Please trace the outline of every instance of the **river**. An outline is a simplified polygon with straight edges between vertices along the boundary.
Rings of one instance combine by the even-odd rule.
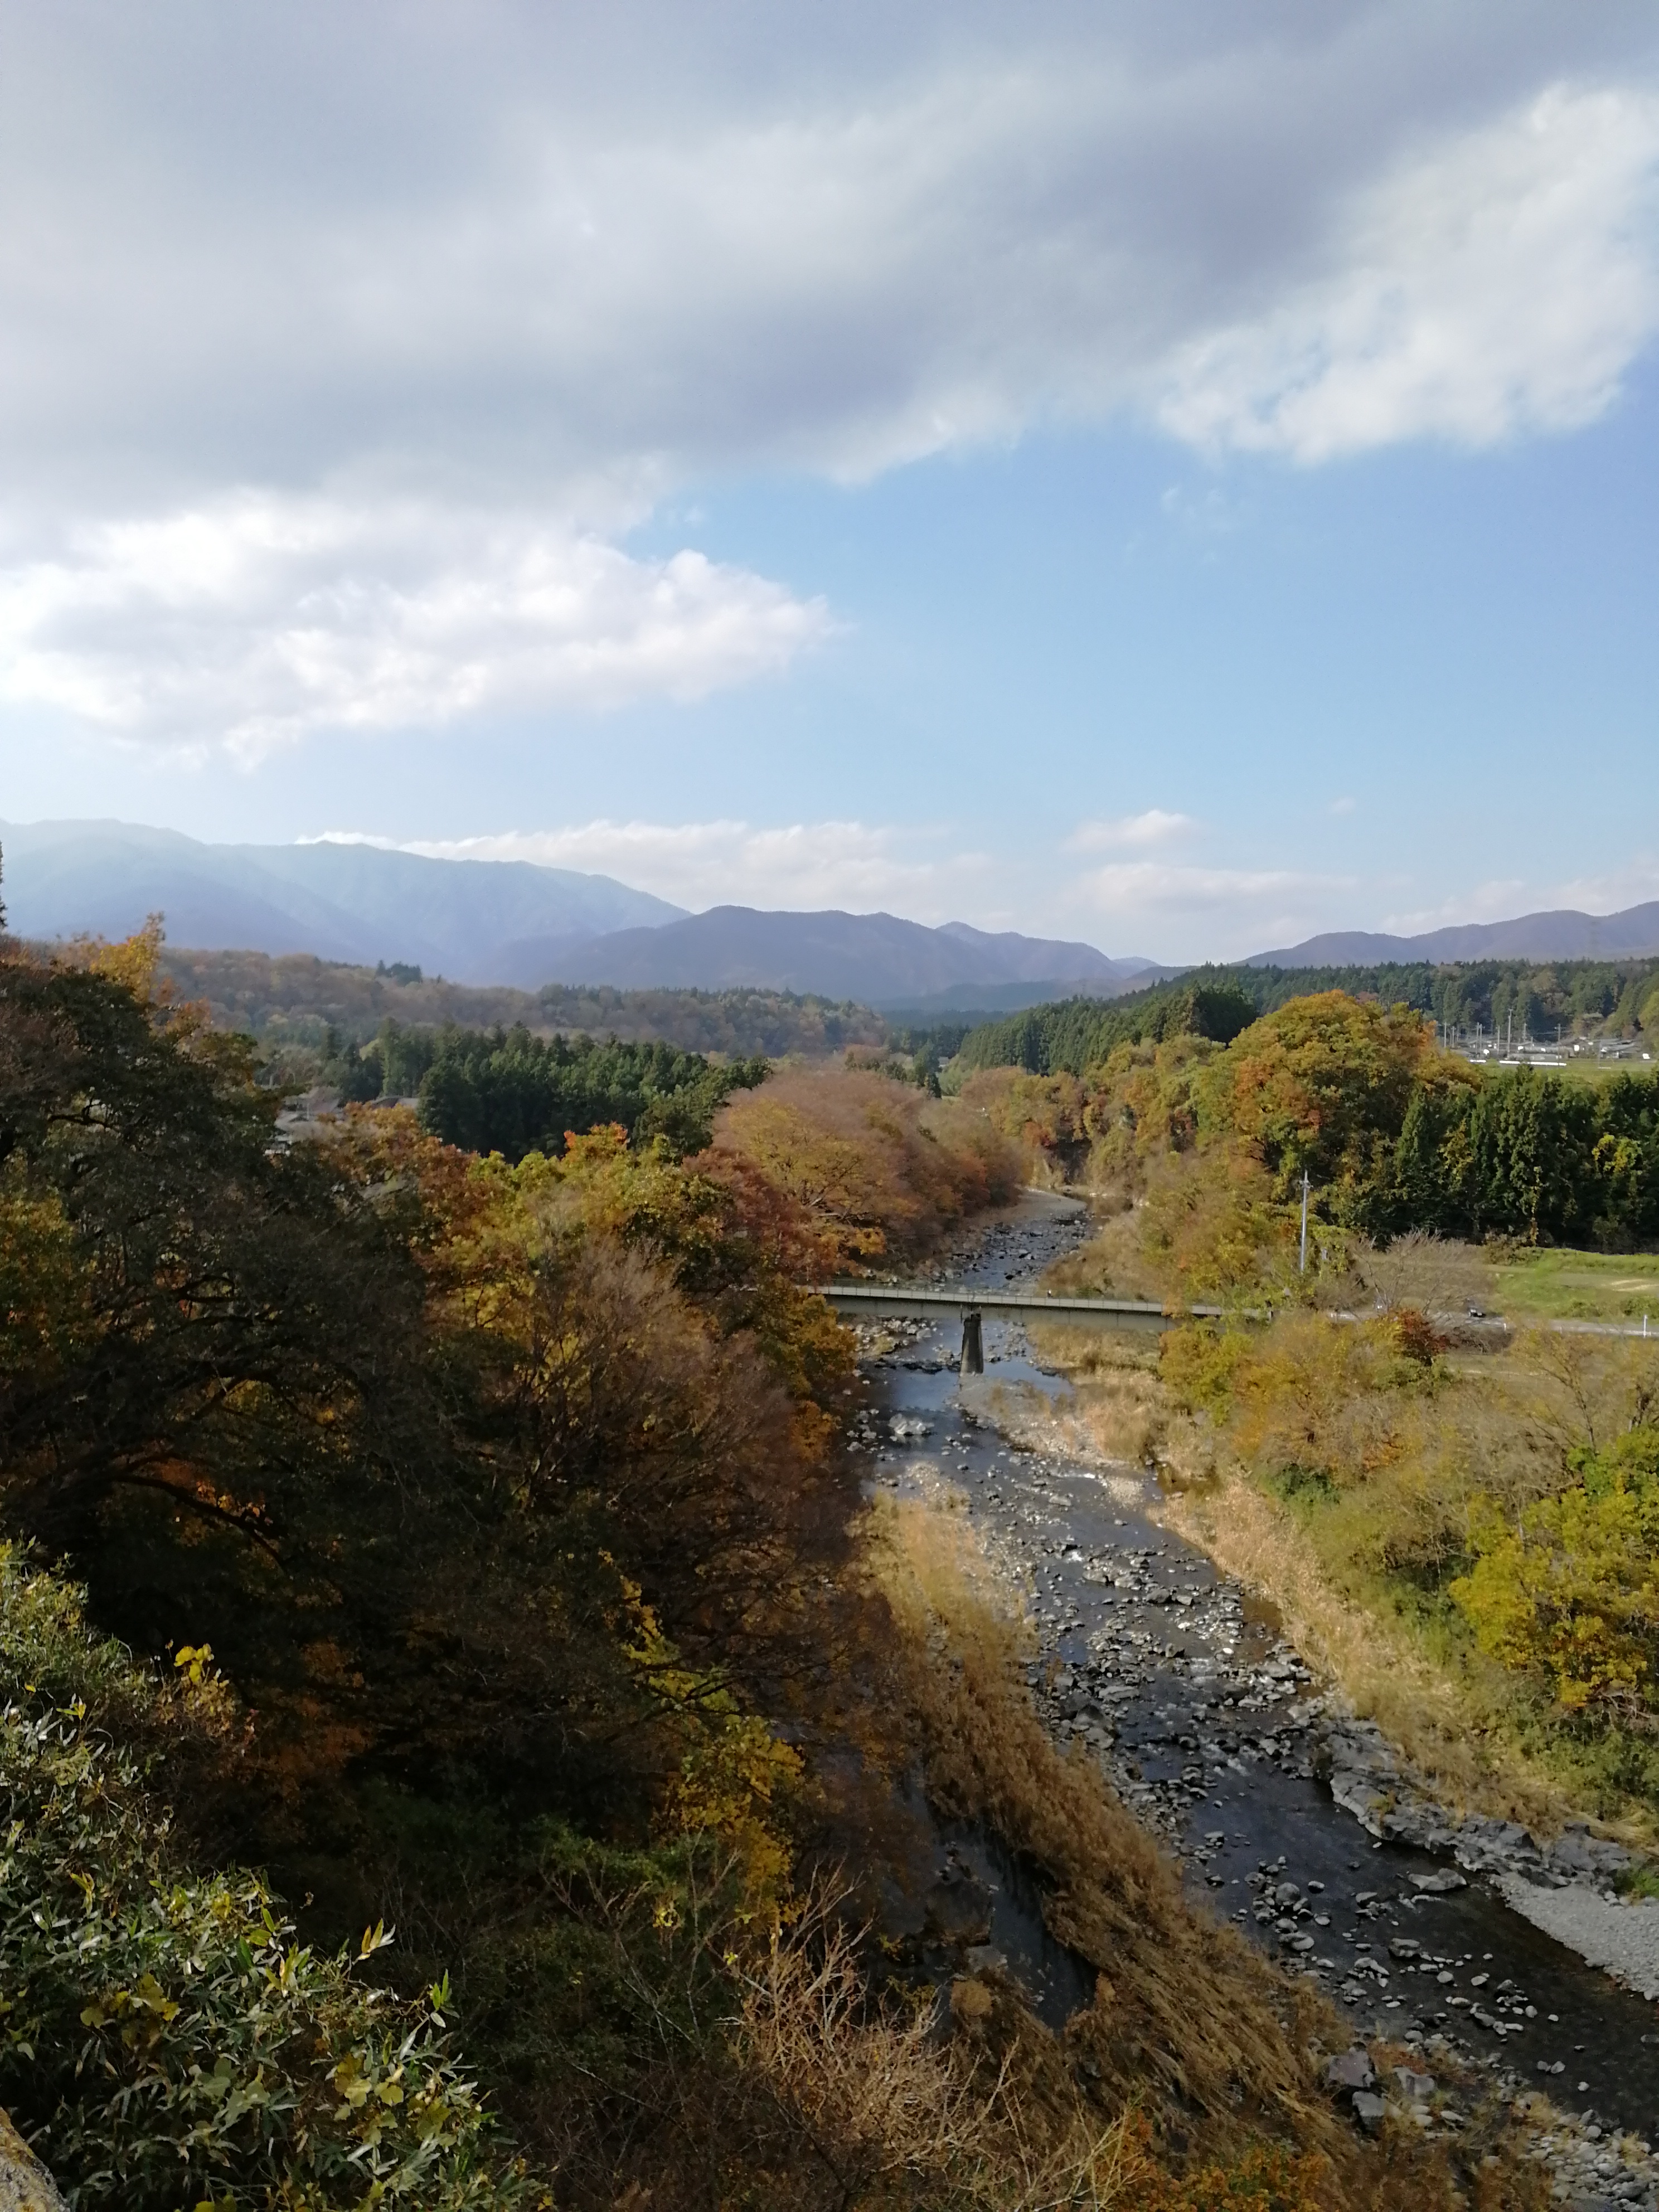
[[[1277,1617],[1158,1522],[1157,1482],[1139,1468],[1086,1467],[1055,1450],[1022,1447],[1000,1424],[1036,1393],[1062,1402],[1071,1386],[1037,1364],[1016,1326],[986,1323],[986,1376],[958,1382],[955,1328],[899,1323],[900,1346],[870,1363],[875,1399],[862,1431],[877,1486],[914,1489],[942,1475],[962,1491],[993,1551],[1019,1564],[1029,1581],[1040,1656],[1031,1680],[1058,1735],[1085,1744],[1130,1806],[1179,1853],[1191,1891],[1287,1966],[1311,1977],[1351,2020],[1357,2039],[1384,2035],[1432,2057],[1439,2038],[1516,2089],[1540,2088],[1589,2130],[1659,2135],[1659,2012],[1511,1911],[1494,1886],[1425,1852],[1376,1842],[1334,1799],[1319,1769],[1321,1689],[1282,1638]],[[1033,1201],[985,1232],[950,1279],[992,1288],[1031,1281],[1086,1232],[1086,1217],[1058,1203]],[[1030,1930],[1014,1899],[996,1938],[1034,1984],[1052,2017],[1087,1988]],[[1613,2201],[1652,2202],[1628,2177]]]

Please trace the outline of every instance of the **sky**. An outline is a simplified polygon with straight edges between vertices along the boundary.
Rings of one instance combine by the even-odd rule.
[[[1650,5],[1495,0],[1287,0],[813,9],[773,0],[356,0],[346,9],[266,0],[9,0],[0,51],[0,819],[111,816],[238,842],[337,836],[604,871],[686,905],[836,906],[1086,939],[1115,955],[1226,958],[1341,927],[1411,930],[1564,904],[1603,912],[1659,896],[1659,22]]]

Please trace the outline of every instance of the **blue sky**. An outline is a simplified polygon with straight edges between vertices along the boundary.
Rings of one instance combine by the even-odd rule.
[[[29,167],[31,217],[0,256],[0,314],[26,341],[0,373],[0,455],[15,489],[0,531],[0,818],[109,813],[224,839],[343,834],[602,869],[687,903],[835,904],[1086,937],[1114,953],[1234,955],[1335,927],[1421,927],[1563,902],[1604,910],[1659,895],[1659,40],[1645,11],[1395,5],[1123,10],[916,11],[901,42],[856,7],[808,41],[768,9],[406,9],[392,70],[324,19],[250,6],[236,39],[172,4],[140,69],[111,9],[20,8],[0,137]]]

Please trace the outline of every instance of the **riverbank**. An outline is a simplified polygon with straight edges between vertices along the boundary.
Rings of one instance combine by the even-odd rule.
[[[1607,1905],[1600,1838],[1557,1825],[1546,1855],[1523,1829],[1508,1835],[1495,1814],[1459,1820],[1468,1869],[1387,1738],[1357,1722],[1323,1676],[1327,1656],[1297,1644],[1295,1624],[1220,1560],[1188,1543],[1175,1520],[1181,1510],[1140,1468],[1113,1460],[1092,1441],[1088,1404],[1008,1332],[990,1331],[985,1377],[962,1389],[948,1362],[952,1347],[922,1334],[885,1356],[885,1426],[872,1440],[884,1480],[947,1482],[959,1492],[1028,1613],[1037,1650],[1030,1680],[1056,1741],[1098,1764],[1136,1817],[1182,1855],[1189,1888],[1338,2006],[1370,2046],[1385,2039],[1437,2081],[1471,2069],[1552,2137],[1551,2172],[1581,2181],[1597,2159],[1615,2159],[1620,2202],[1659,2201],[1644,2139],[1659,2112],[1659,2066],[1650,2007],[1561,1946],[1565,1912],[1620,1913],[1632,1930],[1648,1925],[1648,1907]],[[1015,1279],[1064,1242],[1027,1218],[988,1232],[982,1250],[958,1257],[966,1279]],[[1528,1918],[1516,1880],[1565,1901]],[[1146,1408],[1121,1393],[1113,1419],[1131,1427]],[[1640,2130],[1616,2151],[1607,2148],[1617,2126]]]
[[[1650,1863],[1645,1854],[1596,1826],[1551,1779],[1524,1765],[1506,1745],[1472,1730],[1455,1681],[1432,1668],[1395,1624],[1351,1604],[1328,1585],[1289,1515],[1237,1471],[1207,1492],[1170,1494],[1161,1518],[1279,1608],[1293,1640],[1336,1690],[1320,1747],[1333,1795],[1372,1836],[1449,1854],[1463,1870],[1497,1876],[1507,1902],[1538,1926],[1647,2000],[1659,1999],[1659,1900],[1620,1895]]]

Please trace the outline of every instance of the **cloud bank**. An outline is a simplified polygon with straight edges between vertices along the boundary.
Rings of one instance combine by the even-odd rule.
[[[1659,266],[1654,253],[1659,101],[1647,94],[1555,88],[1516,112],[1409,162],[1362,198],[1342,228],[1341,267],[1258,316],[1208,335],[1176,352],[1158,417],[1174,435],[1204,448],[1281,451],[1306,464],[1425,436],[1482,447],[1528,431],[1569,431],[1593,420],[1612,403],[1625,370],[1659,325]]]
[[[258,751],[315,726],[371,729],[695,696],[776,672],[826,632],[828,611],[780,583],[685,552],[655,564],[628,555],[624,532],[677,483],[781,468],[858,480],[927,454],[1016,438],[1036,424],[1136,422],[1206,453],[1279,454],[1304,465],[1425,437],[1473,447],[1577,428],[1607,409],[1659,324],[1659,100],[1651,11],[1479,0],[1454,11],[1414,0],[1159,9],[920,4],[898,21],[860,0],[815,15],[734,5],[714,41],[699,9],[390,0],[310,15],[258,0],[214,20],[181,0],[134,11],[25,0],[10,12],[1,96],[0,454],[10,498],[0,538],[0,684],[6,693],[143,741]]]
[[[208,508],[77,529],[59,553],[0,572],[0,697],[45,703],[121,737],[191,751],[220,744],[249,760],[313,731],[426,728],[475,715],[533,709],[613,708],[651,694],[686,700],[778,670],[830,632],[829,611],[761,578],[686,550],[665,560],[640,561],[596,538],[515,517],[245,494]]]
[[[609,874],[696,910],[730,902],[775,909],[894,910],[934,925],[952,919],[964,902],[981,905],[993,878],[993,863],[985,854],[954,848],[945,830],[843,820],[766,826],[732,819],[678,823],[600,820],[550,830],[409,843],[404,848],[440,858],[518,860]]]

